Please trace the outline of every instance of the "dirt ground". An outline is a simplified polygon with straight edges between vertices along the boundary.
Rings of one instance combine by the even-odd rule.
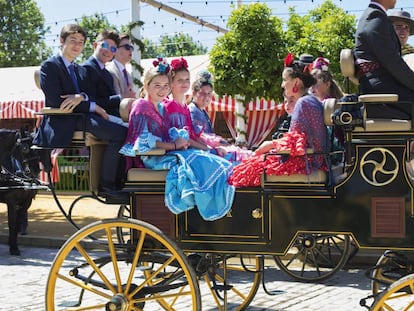
[[[35,198],[28,212],[29,223],[27,231],[29,236],[35,236],[59,238],[67,239],[76,231],[75,227],[67,221],[60,210],[51,193],[44,192],[40,192]],[[85,198],[78,201],[72,211],[72,216],[75,222],[81,227],[98,220],[109,218],[115,218],[119,209],[119,205],[107,205],[90,198]],[[7,206],[0,202],[0,234],[8,235],[7,212]],[[58,198],[64,210],[68,212],[71,204],[80,195],[74,194],[59,194]]]

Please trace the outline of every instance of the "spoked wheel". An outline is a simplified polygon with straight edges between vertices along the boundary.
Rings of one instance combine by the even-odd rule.
[[[245,310],[249,305],[253,299],[260,285],[263,266],[263,257],[243,255],[227,258],[223,256],[213,255],[208,255],[199,262],[197,269],[205,269],[204,279],[205,283],[200,285],[201,287],[206,286],[213,297],[216,304],[214,308],[218,310],[228,310],[224,306],[232,310]]]
[[[279,268],[290,276],[298,280],[308,282],[325,280],[333,275],[343,267],[347,261],[350,242],[349,235],[338,234],[310,233],[299,233],[295,239],[293,244],[285,256],[274,256],[275,261]]]
[[[117,234],[118,242],[121,243],[126,244],[131,238],[130,234],[130,230],[127,229],[129,228],[125,228],[119,227],[117,230]],[[121,204],[118,210],[117,217],[119,219],[124,219],[126,220],[131,218],[131,207],[123,204],[122,206]]]
[[[137,310],[159,310],[161,305],[169,310],[183,310],[183,304],[186,310],[201,310],[200,292],[195,272],[188,262],[187,258],[174,242],[167,237],[157,228],[147,223],[136,220],[108,219],[90,224],[74,234],[62,247],[57,254],[50,270],[46,292],[46,310],[50,311],[59,310],[114,310],[118,311]],[[117,232],[120,228],[124,230],[129,230],[132,239],[126,244],[116,242]],[[89,236],[99,237],[92,240]]]
[[[393,283],[376,298],[370,310],[375,311],[380,311],[384,310],[391,311],[396,310],[400,311],[402,310],[406,311],[410,310],[414,310],[414,274],[411,274],[404,277]]]
[[[374,296],[385,290],[388,286],[404,276],[413,272],[410,270],[411,264],[408,263],[408,259],[401,253],[393,251],[386,251],[379,259],[373,269],[370,276],[371,282],[372,293]]]

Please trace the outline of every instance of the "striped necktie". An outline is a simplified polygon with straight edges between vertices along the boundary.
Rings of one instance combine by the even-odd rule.
[[[129,81],[127,72],[125,68],[123,69],[123,73],[126,83],[126,85],[129,86]]]

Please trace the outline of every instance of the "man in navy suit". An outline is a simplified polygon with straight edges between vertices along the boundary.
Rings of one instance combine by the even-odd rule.
[[[119,116],[119,105],[122,98],[134,98],[136,94],[129,89],[125,94],[116,94],[114,87],[113,78],[110,72],[105,68],[105,64],[113,59],[118,47],[120,40],[118,33],[113,30],[103,30],[98,35],[94,43],[93,42],[94,52],[82,66],[87,70],[91,88],[90,93],[91,98],[96,99],[109,115]]]
[[[355,45],[354,52],[359,79],[360,87],[360,93],[365,94],[373,94],[384,93],[399,94],[399,101],[407,101],[414,102],[414,73],[408,66],[401,56],[401,47],[400,42],[395,33],[392,23],[387,16],[387,10],[395,7],[396,0],[373,0],[364,12],[359,21],[355,37]],[[367,106],[367,113],[369,117],[387,118],[391,117],[405,119],[411,119],[411,105],[395,104],[387,105],[371,105]]]
[[[96,137],[108,142],[104,152],[101,173],[101,195],[109,197],[126,197],[118,191],[123,187],[118,176],[119,169],[122,169],[122,157],[118,152],[124,141],[127,131],[125,127],[109,121],[109,116],[106,110],[90,95],[92,87],[89,82],[89,77],[85,68],[74,63],[75,59],[83,50],[86,37],[86,33],[79,25],[70,24],[63,27],[60,34],[61,51],[56,55],[51,57],[42,63],[40,73],[40,84],[45,96],[45,105],[49,107],[58,108],[63,112],[75,114],[53,115],[45,115],[37,132],[34,141],[36,145],[53,148],[64,148],[70,145],[75,130],[84,130],[91,133]]]

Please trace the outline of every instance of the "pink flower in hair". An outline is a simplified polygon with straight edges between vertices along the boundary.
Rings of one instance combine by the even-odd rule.
[[[322,57],[318,57],[313,63],[313,69],[319,69],[323,71],[328,71],[329,69],[329,64],[330,64],[328,59]]]
[[[188,64],[186,60],[182,57],[181,58],[172,60],[170,65],[173,71],[176,71],[180,69],[186,69],[188,68]]]

